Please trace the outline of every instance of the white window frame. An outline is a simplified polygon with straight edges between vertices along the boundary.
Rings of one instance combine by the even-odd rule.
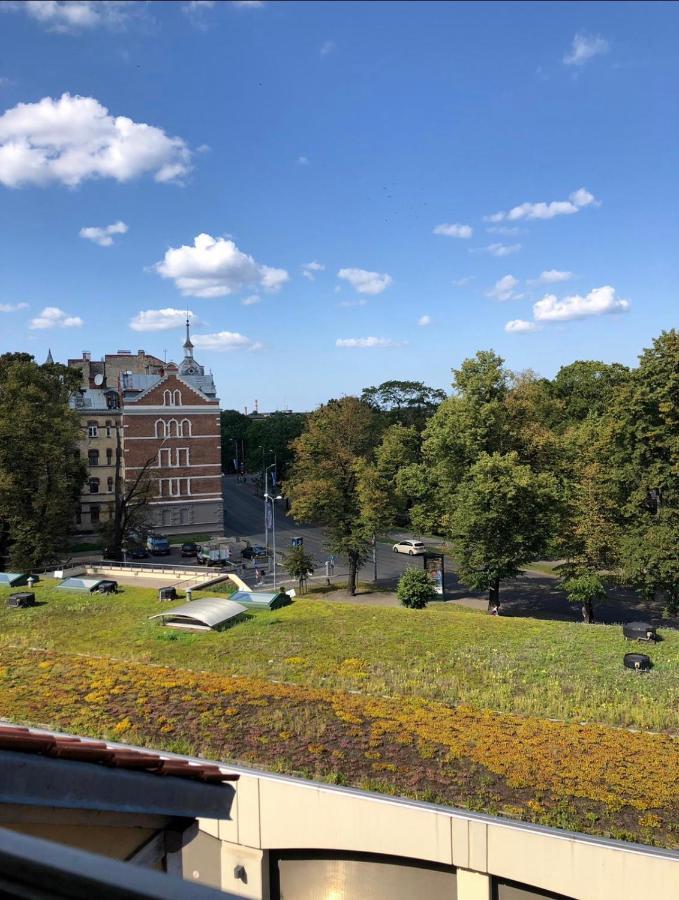
[[[160,448],[158,452],[158,468],[168,468],[172,466],[171,457],[171,448]],[[167,460],[164,462],[163,460]]]
[[[95,423],[95,425],[88,425],[88,437],[91,438],[97,438],[98,436],[98,427]]]

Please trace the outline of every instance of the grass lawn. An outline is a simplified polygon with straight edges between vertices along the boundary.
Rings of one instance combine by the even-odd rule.
[[[125,740],[171,749],[192,751],[376,789],[452,803],[576,829],[679,847],[679,633],[663,628],[661,643],[646,648],[655,663],[651,673],[640,675],[622,668],[622,655],[633,647],[624,641],[620,628],[490,616],[440,603],[426,610],[357,606],[302,599],[277,611],[255,611],[223,633],[179,634],[147,621],[160,607],[153,589],[129,588],[112,597],[65,592],[46,580],[35,587],[40,606],[24,610],[5,609],[6,587],[0,595],[0,716],[97,735],[125,735]],[[633,734],[610,725],[667,734]]]

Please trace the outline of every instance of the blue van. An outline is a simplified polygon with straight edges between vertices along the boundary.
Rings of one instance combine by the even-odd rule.
[[[168,555],[171,553],[170,541],[164,536],[150,533],[147,537],[146,548],[153,556]]]

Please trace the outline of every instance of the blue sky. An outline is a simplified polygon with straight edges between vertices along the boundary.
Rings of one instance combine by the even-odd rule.
[[[0,351],[25,349],[42,359],[50,346],[55,358],[139,349],[176,359],[180,355],[182,310],[195,316],[196,356],[214,372],[224,408],[312,408],[321,402],[391,378],[411,378],[448,388],[451,368],[480,348],[494,348],[513,369],[531,368],[547,376],[574,359],[591,358],[631,363],[661,330],[677,324],[678,165],[679,8],[674,4],[634,3],[54,3],[0,5]]]

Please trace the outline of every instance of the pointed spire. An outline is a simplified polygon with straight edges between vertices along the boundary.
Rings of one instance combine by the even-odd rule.
[[[186,326],[186,339],[183,345],[185,352],[185,357],[192,357],[193,345],[190,339],[190,319],[187,311]]]
[[[45,361],[45,365],[50,365],[54,363],[54,361],[53,357],[51,353],[51,348],[49,348],[48,351],[47,357]]]

